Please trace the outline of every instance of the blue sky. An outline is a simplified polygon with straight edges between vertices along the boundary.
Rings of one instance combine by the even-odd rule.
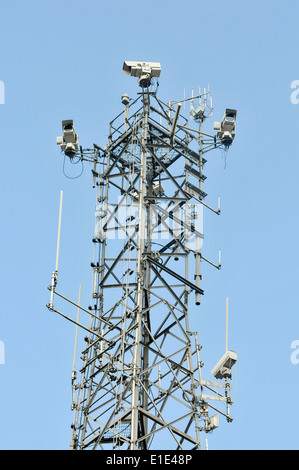
[[[235,376],[236,400],[232,408],[233,424],[222,422],[220,428],[209,436],[209,449],[297,449],[299,365],[291,362],[291,343],[299,338],[298,303],[298,276],[299,264],[298,231],[299,169],[298,148],[299,106],[291,102],[291,82],[298,79],[299,6],[297,1],[250,1],[154,0],[150,3],[132,0],[90,1],[16,1],[0,3],[0,34],[1,46],[0,79],[5,85],[5,104],[0,105],[1,202],[2,208],[1,254],[0,340],[5,345],[5,364],[0,364],[0,449],[68,449],[71,435],[71,374],[74,338],[74,327],[47,310],[48,290],[55,261],[59,192],[64,191],[59,282],[65,295],[76,300],[81,283],[83,300],[87,305],[90,293],[95,194],[91,187],[90,167],[86,166],[81,178],[73,180],[65,178],[62,159],[55,137],[61,133],[61,119],[74,119],[82,147],[106,144],[109,121],[123,109],[120,100],[123,92],[135,97],[139,90],[135,80],[122,74],[123,60],[160,61],[162,69],[158,96],[165,102],[183,98],[184,88],[190,96],[192,89],[209,85],[213,99],[215,120],[221,120],[225,107],[238,109],[236,139],[227,156],[226,166],[221,151],[211,153],[205,172],[208,178],[205,187],[211,205],[216,207],[218,194],[221,198],[222,217],[204,215],[204,252],[208,259],[218,259],[218,248],[222,250],[223,269],[219,272],[208,266],[204,268],[203,286],[205,293],[200,314],[192,318],[203,346],[202,359],[208,373],[223,354],[225,345],[225,298],[229,296],[229,347],[239,353]],[[67,175],[76,176],[81,168],[66,166]]]

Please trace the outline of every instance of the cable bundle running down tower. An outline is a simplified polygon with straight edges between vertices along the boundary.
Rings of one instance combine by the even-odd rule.
[[[213,149],[229,147],[234,138],[236,110],[227,109],[223,121],[214,125],[218,135],[203,133],[203,122],[213,114],[212,102],[209,91],[179,102],[163,103],[150,88],[153,77],[160,77],[159,63],[125,62],[123,69],[125,73],[138,78],[141,91],[135,101],[123,94],[124,110],[110,124],[109,141],[104,149],[95,144],[91,150],[80,148],[72,120],[62,121],[63,135],[57,141],[65,155],[93,163],[92,180],[97,192],[96,220],[94,237],[93,286],[91,305],[86,309],[57,292],[58,254],[50,288],[51,296],[48,308],[66,318],[87,331],[86,345],[82,353],[83,361],[79,377],[74,369],[72,378],[74,421],[72,427],[71,449],[118,449],[143,450],[164,448],[182,450],[201,449],[201,432],[207,433],[218,426],[218,412],[231,422],[230,409],[231,369],[237,358],[236,353],[227,349],[223,357],[212,371],[217,381],[205,381],[202,377],[201,347],[188,315],[199,308],[203,292],[201,282],[201,262],[207,262],[220,269],[220,262],[216,265],[202,255],[202,215],[204,206],[219,215],[220,209],[214,210],[204,202],[206,195],[202,188],[205,178],[203,171],[206,160],[203,156]],[[55,295],[88,315],[88,324],[79,323],[79,314],[75,320],[54,307]],[[182,102],[191,101],[191,118],[198,125],[192,127],[182,113]],[[61,206],[60,211],[57,254],[59,249]],[[222,406],[221,410],[215,407],[215,401]],[[198,107],[193,106],[196,99]]]

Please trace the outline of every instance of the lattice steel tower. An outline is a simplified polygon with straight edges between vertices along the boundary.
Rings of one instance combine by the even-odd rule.
[[[71,449],[202,449],[201,433],[206,433],[218,427],[218,412],[231,422],[230,407],[231,369],[237,358],[236,353],[228,349],[212,372],[217,381],[203,380],[200,350],[196,330],[199,321],[197,312],[203,293],[201,279],[201,262],[208,262],[220,270],[220,264],[211,263],[202,253],[202,217],[203,206],[219,215],[221,209],[213,210],[205,201],[206,195],[203,190],[205,154],[216,148],[228,148],[234,139],[236,111],[228,108],[222,121],[214,124],[215,136],[203,132],[204,121],[213,114],[212,103],[209,90],[182,101],[163,103],[153,90],[160,74],[160,63],[124,62],[124,73],[137,77],[141,91],[133,101],[126,95],[122,96],[123,110],[110,124],[109,141],[103,149],[94,143],[92,150],[80,148],[72,120],[62,122],[63,136],[56,140],[68,158],[93,162],[92,176],[93,186],[97,190],[96,220],[94,237],[93,286],[91,305],[85,308],[78,302],[71,301],[57,291],[58,264],[61,212],[60,204],[56,265],[50,286],[51,298],[48,307],[87,331],[86,344],[81,356],[83,360],[79,378],[74,369],[72,378],[74,419],[71,443]],[[56,295],[88,315],[88,323],[84,324],[53,307]],[[183,116],[183,106],[189,100],[191,115],[188,119]],[[216,399],[224,409],[217,409],[212,403]],[[191,326],[189,316],[194,311],[194,317]]]

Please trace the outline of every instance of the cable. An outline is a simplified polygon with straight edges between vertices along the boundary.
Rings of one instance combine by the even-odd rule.
[[[76,179],[80,177],[83,174],[84,168],[83,162],[81,158],[79,157],[78,156],[78,161],[74,162],[70,159],[72,165],[73,164],[74,165],[79,163],[79,161],[81,161],[82,169],[80,174],[74,177],[68,176],[65,171],[65,169],[66,155],[64,154],[63,171],[64,176],[68,178],[69,179]]]
[[[224,169],[226,169],[227,159],[228,149],[229,151],[228,147],[220,147],[220,148],[222,151],[222,158],[224,158]]]
[[[157,93],[159,86],[159,82],[158,78],[154,78],[153,77],[152,82],[150,86],[150,92],[153,92],[154,94],[158,94]],[[155,83],[156,85],[156,90],[154,92],[152,91],[154,87]]]

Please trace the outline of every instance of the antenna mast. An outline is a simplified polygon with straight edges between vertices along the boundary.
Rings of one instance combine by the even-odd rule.
[[[63,136],[56,139],[63,152],[71,159],[75,157],[93,164],[92,177],[97,193],[95,220],[93,272],[93,288],[90,305],[86,309],[81,304],[81,285],[78,303],[71,301],[56,290],[56,280],[50,285],[51,299],[48,308],[76,324],[75,351],[77,346],[77,328],[87,330],[79,383],[75,370],[72,375],[74,420],[71,449],[115,449],[144,450],[164,448],[182,450],[201,449],[201,433],[208,433],[218,426],[218,412],[230,422],[229,405],[233,402],[229,396],[230,383],[218,381],[204,381],[197,333],[191,330],[190,320],[198,323],[198,311],[203,293],[201,263],[207,262],[220,270],[220,254],[218,266],[202,255],[202,215],[204,207],[220,215],[220,209],[214,210],[204,201],[207,195],[203,190],[205,155],[213,149],[228,148],[234,138],[235,121],[229,120],[228,109],[221,123],[215,123],[218,131],[216,136],[203,132],[203,124],[213,113],[210,91],[183,100],[164,104],[151,89],[152,80],[160,76],[160,63],[125,62],[123,69],[126,74],[137,77],[141,91],[135,100],[123,95],[122,102],[126,109],[110,122],[109,140],[104,149],[95,144],[92,149],[80,149],[72,120],[62,121]],[[79,309],[75,320],[54,307],[53,300],[54,295]],[[191,101],[191,120],[197,124],[190,127],[188,118],[182,116],[182,102]],[[228,407],[223,411],[211,404],[213,400]],[[79,311],[88,318],[85,323],[79,323]],[[217,391],[219,387],[225,388],[225,395]],[[200,106],[193,105],[197,99]]]

